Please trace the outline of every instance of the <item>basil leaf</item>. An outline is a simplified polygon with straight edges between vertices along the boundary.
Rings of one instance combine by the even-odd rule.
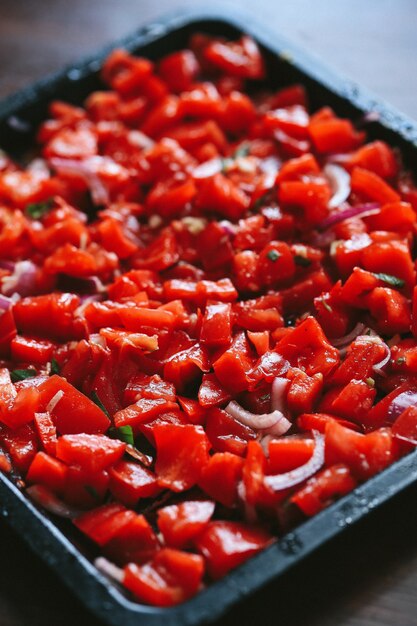
[[[24,380],[35,377],[37,374],[36,370],[32,369],[17,369],[10,372],[12,382],[16,382]]]
[[[52,375],[56,374],[60,374],[60,368],[58,363],[56,359],[54,358],[51,359],[51,363],[50,374]]]
[[[273,262],[277,261],[281,256],[281,255],[277,250],[271,249],[273,250],[268,251],[267,255],[268,259],[272,261]]]
[[[91,394],[91,398],[96,405],[104,412],[107,417],[110,417],[109,413],[103,404],[98,396],[96,391],[94,389]]]
[[[36,203],[31,203],[25,206],[25,214],[33,219],[39,219],[49,212],[53,206],[54,200],[51,198],[45,201]]]
[[[296,254],[295,256],[294,254],[294,260],[295,264],[304,267],[309,267],[311,264],[311,260],[301,255]]]
[[[132,427],[128,425],[124,426],[121,426],[116,429],[116,433],[117,438],[124,442],[133,446],[135,445],[135,442]]]
[[[397,277],[396,276],[384,273],[373,273],[374,276],[380,280],[393,287],[395,287],[400,288],[404,286],[405,282],[404,280]]]

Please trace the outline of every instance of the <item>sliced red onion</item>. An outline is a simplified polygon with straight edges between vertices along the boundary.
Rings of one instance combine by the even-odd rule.
[[[388,409],[387,416],[389,422],[391,423],[395,421],[404,410],[410,406],[417,406],[417,391],[413,390],[406,390],[395,397],[392,402]]]
[[[27,166],[27,171],[40,177],[46,179],[50,177],[50,172],[46,161],[40,158],[36,158]]]
[[[239,422],[256,430],[261,430],[266,431],[267,428],[269,434],[276,434],[274,433],[269,433],[269,429],[276,427],[279,431],[279,424],[282,420],[286,426],[287,422],[291,427],[291,424],[279,410],[274,410],[270,413],[266,414],[255,414],[246,410],[235,401],[232,401],[226,406],[225,411]]]
[[[58,403],[62,398],[64,395],[64,390],[60,390],[56,392],[56,393],[51,399],[48,404],[46,408],[47,412],[53,412],[54,409]]]
[[[207,178],[213,175],[222,171],[223,167],[223,159],[216,157],[200,164],[194,169],[192,174],[194,178],[198,179],[202,179]]]
[[[242,503],[243,502],[245,519],[248,523],[252,524],[256,524],[258,521],[258,517],[256,507],[248,503],[246,497],[246,489],[243,481],[239,481],[237,489],[238,496]]]
[[[81,515],[82,511],[71,506],[61,500],[51,491],[43,485],[36,484],[27,488],[26,491],[30,498],[49,512],[60,517],[72,519]]]
[[[323,466],[324,462],[325,441],[322,433],[312,430],[315,441],[315,446],[313,454],[307,463],[291,471],[282,474],[278,474],[265,477],[265,484],[275,491],[280,491],[302,483],[314,474]]]
[[[9,296],[16,293],[23,297],[31,295],[35,292],[36,286],[36,281],[38,268],[32,261],[26,260],[17,262],[14,267],[13,274],[2,279],[2,291],[4,295]]]
[[[272,187],[275,183],[276,178],[277,174],[281,167],[282,161],[278,157],[274,156],[270,156],[260,160],[259,165],[260,170],[266,175],[263,185],[267,188]]]
[[[124,574],[123,570],[108,560],[104,557],[99,557],[95,559],[94,564],[97,569],[111,579],[122,585],[124,578]]]
[[[315,247],[320,248],[326,248],[335,242],[336,236],[334,232],[330,230],[324,232],[320,232],[314,229],[309,237],[309,243]]]
[[[272,426],[261,431],[266,435],[271,435],[277,437],[281,436],[287,432],[291,428],[292,424],[281,412],[281,416],[277,422]]]
[[[333,192],[333,195],[328,204],[329,208],[334,208],[338,207],[347,200],[351,192],[350,181],[350,176],[346,170],[337,165],[328,163],[323,167],[323,172],[329,181]]]
[[[262,448],[264,453],[267,458],[269,457],[269,443],[277,437],[272,436],[274,435],[266,434],[268,435],[263,435],[259,440],[259,442]]]
[[[0,260],[0,269],[3,269],[8,271],[13,272],[15,266],[15,262],[6,260]]]
[[[13,300],[4,296],[1,293],[0,296],[0,312],[4,312],[8,311],[11,307],[13,303]]]
[[[365,331],[366,327],[364,323],[357,323],[355,327],[353,328],[351,332],[346,335],[332,340],[333,346],[338,347],[344,346],[349,344]]]
[[[331,214],[318,225],[318,230],[325,230],[338,223],[354,217],[365,217],[377,214],[379,214],[381,210],[381,205],[378,203],[366,203],[352,207],[350,206],[342,210],[332,212]]]
[[[386,376],[385,372],[381,370],[387,365],[391,358],[391,352],[390,348],[378,335],[374,334],[375,335],[360,335],[356,338],[355,343],[364,344],[368,343],[373,343],[381,345],[385,350],[385,355],[381,361],[373,365],[372,370],[377,374],[384,376]]]
[[[50,164],[58,173],[74,175],[78,175],[85,181],[89,188],[93,202],[97,205],[105,205],[109,203],[110,199],[108,191],[97,173],[97,168],[93,157],[78,161],[74,159],[65,159],[56,157],[50,158]],[[99,157],[102,159],[106,157]]]
[[[144,149],[150,149],[154,146],[155,142],[149,137],[142,132],[138,130],[132,130],[128,132],[128,140],[130,144],[136,147]]]
[[[234,236],[236,233],[237,227],[229,221],[227,220],[220,220],[219,224],[225,233],[226,234],[230,236]]]
[[[382,369],[387,365],[391,358],[391,351],[389,347],[384,343],[383,342],[383,346],[384,346],[386,350],[386,354],[384,358],[379,362],[375,364],[374,364],[372,368],[375,373],[386,377],[386,373]]]
[[[272,383],[271,394],[271,407],[273,411],[277,410],[285,415],[286,411],[286,394],[287,388],[289,384],[289,380],[285,378],[281,377],[276,377]]]

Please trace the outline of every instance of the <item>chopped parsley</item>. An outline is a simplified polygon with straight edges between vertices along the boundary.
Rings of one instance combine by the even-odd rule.
[[[54,202],[52,198],[42,202],[32,203],[26,205],[25,211],[26,215],[34,219],[39,219],[41,218],[52,209]]]
[[[311,260],[304,256],[297,254],[294,255],[294,260],[295,264],[300,266],[303,267],[309,267],[311,264]]]
[[[398,365],[402,365],[406,363],[406,358],[402,356],[402,357],[397,358],[396,360],[396,364]]]
[[[280,257],[281,255],[277,250],[273,249],[271,249],[267,254],[268,259],[272,261],[272,262],[276,262]]]
[[[51,361],[50,374],[52,375],[61,373],[60,372],[60,368],[58,363],[56,359],[52,357]]]
[[[374,276],[380,280],[393,287],[400,288],[404,286],[405,282],[404,280],[397,277],[396,276],[384,273],[373,273]]]
[[[104,412],[107,417],[111,417],[110,416],[107,410],[98,396],[97,392],[94,389],[91,394],[91,398],[96,405]]]
[[[17,369],[12,371],[11,370],[10,376],[11,374],[11,379],[13,383],[20,381],[35,377],[37,374],[36,370],[32,369]]]
[[[117,438],[124,442],[133,446],[135,445],[134,437],[132,427],[128,425],[124,426],[121,426],[115,429],[116,433],[115,433]]]

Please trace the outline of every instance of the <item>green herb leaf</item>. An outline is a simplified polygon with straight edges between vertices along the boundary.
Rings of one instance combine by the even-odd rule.
[[[301,255],[295,254],[294,256],[294,260],[295,264],[300,266],[303,267],[309,267],[311,264],[311,260]]]
[[[268,259],[272,261],[272,262],[276,262],[280,257],[281,255],[277,250],[271,249],[267,254]]]
[[[34,219],[39,219],[49,212],[53,206],[54,202],[52,198],[45,201],[36,203],[31,203],[26,206],[25,211],[26,215]]]
[[[52,375],[56,374],[60,374],[60,368],[58,363],[56,359],[52,357],[51,361],[50,374]]]
[[[100,501],[100,497],[95,487],[91,485],[84,485],[84,487],[87,493],[96,501]]]
[[[248,156],[251,147],[249,142],[244,142],[243,144],[236,149],[232,156],[233,160],[240,157],[244,157]]]
[[[121,426],[116,429],[116,437],[122,441],[133,446],[135,445],[134,437],[132,427],[128,425],[124,426]]]
[[[402,365],[406,363],[406,358],[404,357],[398,357],[396,360],[396,364],[398,365]]]
[[[10,372],[12,382],[16,382],[24,380],[35,377],[37,374],[36,370],[32,369],[17,369]]]
[[[400,288],[404,286],[405,282],[404,280],[397,277],[396,276],[384,273],[373,273],[375,277],[389,285],[393,287],[395,287]]]
[[[111,417],[110,416],[107,410],[103,404],[98,396],[97,392],[94,389],[91,394],[91,398],[96,405],[104,412],[107,417]]]
[[[375,387],[375,380],[372,378],[370,377],[365,380],[365,381],[368,386],[372,388]]]
[[[270,201],[273,197],[274,192],[276,192],[277,188],[275,185],[273,187],[269,189],[258,198],[254,203],[252,207],[252,208],[256,210],[259,209],[265,204]]]

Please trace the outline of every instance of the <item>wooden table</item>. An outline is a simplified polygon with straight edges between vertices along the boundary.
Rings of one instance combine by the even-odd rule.
[[[221,626],[243,625],[330,626],[417,626],[417,489],[414,488],[306,561],[282,582],[273,585],[221,621]],[[413,0],[292,0],[285,3],[265,0],[256,0],[256,16],[313,52],[329,60],[333,66],[374,91],[412,117],[417,118],[417,73],[414,68],[417,57],[417,3]],[[178,7],[196,6],[193,1],[83,0],[0,0],[0,98],[15,90],[145,23]],[[99,626],[98,622],[87,613],[56,578],[4,524],[0,522],[0,625],[8,626]],[[249,0],[231,4],[254,10]]]

